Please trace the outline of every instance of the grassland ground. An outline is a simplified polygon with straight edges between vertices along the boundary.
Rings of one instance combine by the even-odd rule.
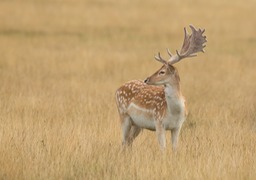
[[[256,25],[255,1],[229,0],[204,1],[200,0],[193,1],[143,0],[139,1],[89,0],[40,0],[8,1],[0,1],[0,175],[0,179],[176,179],[256,179],[256,173],[256,57],[255,53],[256,41],[255,29]],[[176,65],[180,73],[182,90],[188,105],[189,115],[181,131],[178,150],[176,155],[171,151],[170,134],[167,134],[168,144],[166,153],[160,152],[155,134],[146,130],[135,140],[132,150],[128,152],[122,152],[121,143],[121,131],[114,97],[115,91],[122,83],[134,79],[143,79],[155,72],[161,65],[152,58],[159,51],[164,55],[166,46],[174,51],[180,47],[183,39],[183,27],[190,24],[205,28],[208,42],[205,54],[201,54],[195,59],[184,60]]]

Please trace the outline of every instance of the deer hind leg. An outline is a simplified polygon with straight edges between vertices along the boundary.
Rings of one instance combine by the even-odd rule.
[[[132,145],[132,144],[134,140],[139,134],[141,132],[141,128],[134,125],[132,125],[132,126],[129,133],[128,140],[128,144],[131,145]]]
[[[155,124],[157,125],[155,125],[156,127],[156,132],[159,144],[161,149],[164,150],[166,147],[166,143],[165,130],[161,122],[159,121],[158,120]]]

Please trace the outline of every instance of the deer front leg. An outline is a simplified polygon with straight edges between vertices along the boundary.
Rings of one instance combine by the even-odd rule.
[[[179,128],[175,128],[171,130],[171,135],[172,147],[173,151],[176,151],[178,142],[178,138],[181,127],[177,127]]]
[[[163,126],[161,121],[157,121],[155,122],[156,128],[156,133],[160,147],[163,151],[166,147],[166,143],[165,130]]]

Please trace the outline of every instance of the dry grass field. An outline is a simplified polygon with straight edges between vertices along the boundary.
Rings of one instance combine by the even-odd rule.
[[[143,0],[135,1],[125,0],[119,1],[111,0],[0,0],[0,179],[247,179],[256,179],[256,57],[255,53],[256,41],[256,0],[218,0],[212,1],[196,0],[192,1],[164,0]],[[193,59],[187,59],[175,65],[180,73],[182,90],[188,104],[189,115],[181,131],[177,155],[172,152],[169,131],[166,153],[161,153],[155,134],[146,130],[135,140],[132,150],[123,152],[121,146],[121,131],[114,96],[116,89],[126,81],[134,79],[143,79],[157,70],[162,65],[152,58],[159,51],[167,58],[165,48],[170,48],[172,52],[180,48],[183,38],[183,27],[190,24],[205,28],[208,41],[206,52]]]

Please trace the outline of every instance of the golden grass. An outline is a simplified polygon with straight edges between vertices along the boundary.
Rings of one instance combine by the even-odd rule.
[[[256,74],[255,70],[256,62],[255,50],[256,42],[255,30],[256,26],[255,2],[238,0],[194,1],[145,0],[141,1],[89,0],[52,0],[22,1],[0,1],[0,115],[0,179],[7,179],[256,179]],[[205,54],[200,54],[197,58],[184,61],[176,65],[180,71],[182,89],[188,103],[189,115],[182,130],[177,154],[172,154],[170,142],[170,133],[168,133],[168,148],[165,153],[161,153],[154,133],[145,130],[135,141],[131,152],[121,152],[121,134],[118,115],[114,99],[115,90],[124,82],[133,79],[143,79],[158,69],[161,65],[153,60],[153,55],[159,51],[165,54],[165,48],[169,47],[173,51],[180,46],[183,38],[182,28],[190,23],[207,29],[208,43]]]

